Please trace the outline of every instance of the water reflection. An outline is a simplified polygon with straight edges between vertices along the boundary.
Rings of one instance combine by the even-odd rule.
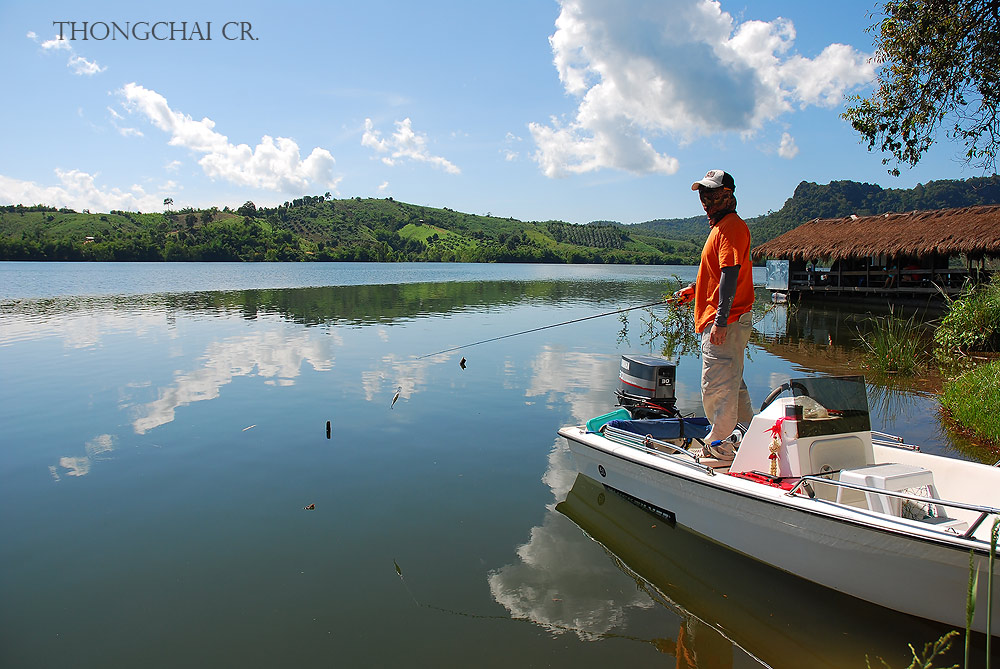
[[[651,644],[658,652],[675,657],[679,666],[706,669],[753,664],[774,667],[824,667],[865,666],[866,658],[882,657],[892,666],[906,666],[908,643],[935,640],[943,631],[938,626],[855,600],[755,562],[645,512],[587,477],[577,474],[567,446],[558,440],[551,449],[545,479],[558,503],[549,506],[541,523],[530,530],[528,540],[516,549],[517,561],[488,573],[488,584],[495,601],[505,607],[513,618],[531,620],[554,635],[573,634],[583,642],[622,639]]]
[[[491,572],[487,579],[493,598],[516,618],[531,620],[555,634],[573,633],[585,642],[602,638],[623,624],[630,608],[650,608],[653,604],[645,593],[638,591],[604,557],[586,552],[586,540],[572,524],[555,512],[555,501],[563,499],[572,487],[576,469],[567,446],[561,438],[556,440],[549,454],[543,481],[553,492],[553,502],[548,506],[542,524],[531,529],[528,541],[516,549],[517,561]],[[619,362],[618,356],[567,351],[551,347],[544,347],[531,362],[532,375],[524,393],[528,399],[540,398],[565,403],[579,422],[607,410],[609,380],[616,378]]]
[[[174,421],[179,408],[219,398],[222,389],[239,377],[258,377],[267,386],[292,387],[306,364],[317,372],[329,371],[335,363],[335,351],[344,348],[344,328],[371,328],[371,341],[388,345],[392,326],[422,318],[448,318],[459,314],[492,311],[528,303],[564,308],[575,303],[621,302],[648,296],[648,284],[623,281],[497,281],[479,282],[421,283],[283,289],[0,300],[0,347],[55,339],[66,349],[100,349],[116,336],[129,336],[134,340],[148,339],[153,347],[165,336],[167,357],[194,360],[194,364],[172,371],[170,383],[160,385],[149,378],[129,379],[119,407],[131,414],[131,428],[138,436]],[[428,367],[451,359],[445,355],[419,360],[392,352],[380,355],[374,365],[358,372],[366,401],[372,401],[401,385],[400,401],[410,400],[425,378]],[[209,341],[192,357],[190,327],[183,330],[178,326],[209,318],[231,326],[234,316],[257,323],[253,333]],[[61,466],[68,475],[81,476],[89,472],[90,460],[84,456],[66,456]],[[551,352],[536,363],[550,367],[558,363],[558,352]],[[135,402],[133,396],[153,392],[154,400]],[[528,389],[528,398],[546,394],[542,387]],[[303,329],[279,327],[280,322],[309,326]],[[137,367],[140,374],[150,373],[146,364]]]
[[[555,635],[572,634],[585,643],[616,639],[648,644],[660,653],[674,657],[679,667],[710,669],[735,666],[810,667],[865,666],[866,659],[884,658],[891,666],[906,666],[909,643],[936,640],[943,631],[934,625],[855,600],[752,561],[643,511],[590,479],[579,475],[564,439],[554,441],[543,478],[553,497],[541,522],[529,530],[527,541],[516,548],[516,560],[487,574],[491,596],[516,619],[528,619]],[[533,362],[534,373],[525,395],[558,398],[572,412],[574,424],[607,410],[619,358],[542,350]]]
[[[117,332],[143,333],[148,327],[161,327],[165,318],[173,320],[180,314],[239,317],[248,320],[274,315],[295,323],[307,325],[389,325],[414,319],[470,312],[479,312],[528,303],[564,308],[570,304],[623,303],[649,297],[649,284],[620,281],[585,282],[565,281],[497,281],[489,282],[418,283],[261,290],[224,291],[138,295],[81,296],[35,299],[0,300],[0,345],[49,337],[61,337],[68,347],[96,346],[103,336]]]
[[[878,374],[862,366],[863,352],[858,341],[869,322],[856,313],[815,309],[801,309],[795,306],[776,305],[757,325],[752,341],[772,355],[792,363],[795,369],[805,374],[847,375],[861,373],[867,376],[870,407],[873,415],[882,420],[886,427],[892,427],[900,417],[908,416],[918,409],[922,399],[933,399],[941,383],[940,376],[932,369],[918,376],[895,376]],[[782,382],[774,378],[775,385]]]
[[[859,370],[863,356],[860,339],[870,334],[878,324],[872,313],[844,306],[800,305],[779,304],[770,306],[755,325],[753,342],[774,355],[790,362],[802,371],[829,374],[841,374]],[[872,378],[876,383],[893,385],[895,390],[933,392],[940,388],[940,378],[933,369],[924,374],[912,377]]]
[[[293,385],[303,365],[307,363],[316,371],[328,371],[333,366],[333,347],[343,343],[339,337],[318,338],[307,332],[292,334],[281,331],[268,331],[209,344],[199,359],[200,368],[177,372],[171,385],[159,389],[157,399],[136,408],[132,425],[136,434],[142,434],[174,420],[176,408],[217,398],[221,388],[240,376],[257,376],[265,379],[266,385],[285,386]]]
[[[545,345],[531,362],[531,378],[523,393],[528,398],[547,398],[551,401],[567,402],[572,408],[574,416],[597,415],[606,412],[607,398],[598,396],[589,391],[593,388],[606,386],[609,378],[617,378],[619,357],[613,355],[568,351],[564,348]]]
[[[858,313],[783,304],[771,305],[756,324],[752,342],[770,353],[791,363],[804,372],[820,372],[826,374],[841,374],[856,367],[861,357],[856,341],[858,334],[856,323],[863,322]]]
[[[578,475],[567,445],[557,438],[551,449],[543,479],[554,497],[541,521],[529,530],[526,542],[516,547],[516,559],[486,576],[492,597],[516,619],[528,619],[555,635],[572,634],[586,643],[620,638],[650,644],[659,652],[674,657],[678,666],[708,668],[738,666],[813,667],[862,666],[881,657],[892,666],[907,666],[910,644],[936,640],[945,630],[931,623],[869,605],[750,560],[643,511],[592,480]],[[755,344],[768,353],[753,362],[774,387],[787,379],[791,369],[807,374],[852,372],[856,331],[836,322],[849,319],[847,314],[795,314],[783,306],[770,310],[758,324]],[[524,394],[566,407],[572,415],[568,423],[581,423],[610,409],[619,358],[544,347],[532,362],[533,374]],[[875,411],[888,415],[921,410],[922,394],[873,383],[871,399]],[[679,375],[678,405],[688,411],[701,404],[693,370]]]
[[[679,620],[678,649],[683,638],[685,666],[707,668],[732,666],[734,646],[769,667],[828,667],[865,666],[865,660],[881,657],[892,666],[906,666],[909,643],[938,639],[943,630],[937,626],[849,598],[758,563],[645,512],[589,478],[580,475],[565,501],[556,507],[604,547],[614,564],[632,577],[653,601],[675,613]]]
[[[82,303],[75,300],[69,302],[65,311],[53,300],[12,303],[0,303],[0,346],[10,346],[18,343],[52,338],[59,339],[67,349],[80,349],[96,347],[108,336],[119,334],[144,335],[163,326],[165,321],[164,312],[137,308],[118,309],[114,303],[108,300],[100,300],[95,304],[88,300]]]
[[[581,640],[591,641],[606,637],[610,631],[622,626],[629,608],[648,608],[653,605],[646,593],[624,586],[613,564],[581,550],[584,541],[577,529],[554,514],[546,514],[545,523],[532,529],[529,541],[517,549],[518,561],[493,572],[488,577],[489,588],[496,601],[507,609],[513,617],[529,619],[556,634],[575,633]]]
[[[944,380],[940,371],[933,363],[915,376],[881,374],[862,365],[864,356],[860,339],[870,334],[879,323],[871,312],[846,305],[807,304],[809,305],[771,305],[756,325],[751,342],[776,358],[788,362],[795,373],[833,375],[863,374],[866,378],[874,428],[903,436],[906,442],[917,444],[925,451],[991,463],[996,460],[995,454],[974,444],[943,426],[939,418],[940,406],[938,398]],[[788,378],[785,373],[772,376],[772,387]],[[931,319],[936,314],[918,313],[918,318]]]
[[[395,354],[389,354],[378,359],[373,369],[362,371],[360,375],[366,401],[372,401],[379,397],[394,396],[398,390],[398,400],[404,402],[413,398],[419,388],[426,387],[430,366],[444,363],[455,357],[448,354],[440,354],[420,359],[412,357],[401,357]]]
[[[62,475],[77,477],[87,475],[90,471],[92,464],[97,461],[106,458],[106,454],[113,452],[117,437],[109,434],[103,434],[95,437],[86,443],[84,448],[86,455],[61,457],[57,466],[50,466],[49,470],[54,480],[59,481]]]
[[[711,618],[701,603],[683,600],[612,541],[595,543],[563,512],[581,493],[566,444],[553,433],[558,425],[585,420],[612,408],[620,353],[651,352],[615,349],[616,318],[600,319],[421,360],[426,352],[658,299],[662,284],[653,276],[634,282],[616,281],[512,281],[235,291],[0,301],[0,422],[5,429],[0,458],[0,563],[2,655],[20,665],[72,666],[190,665],[192,649],[240,664],[321,664],[334,654],[348,665],[460,664],[480,651],[484,637],[498,649],[493,664],[521,665],[550,654],[554,663],[581,666],[648,663],[662,652],[699,666],[751,663],[731,639],[750,649],[754,645]],[[447,617],[406,597],[387,565],[394,559],[422,578],[415,593],[476,616]],[[757,348],[751,390],[758,399],[795,364]],[[691,355],[678,361],[678,405],[685,411],[700,412],[699,361]],[[135,593],[141,593],[148,616],[135,617]],[[379,629],[391,629],[396,643],[386,644]],[[644,535],[635,531],[637,550],[647,550]],[[512,616],[533,624],[507,625]],[[388,281],[394,268],[378,267]]]

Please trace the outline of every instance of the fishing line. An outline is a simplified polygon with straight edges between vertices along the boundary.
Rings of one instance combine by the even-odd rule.
[[[663,300],[588,316],[548,325],[542,326],[478,341],[471,343],[442,350],[434,353],[419,356],[415,359],[421,359],[459,350],[481,344],[561,326],[580,322],[606,316],[618,314],[638,309],[647,308],[673,302],[674,298],[668,298]]]

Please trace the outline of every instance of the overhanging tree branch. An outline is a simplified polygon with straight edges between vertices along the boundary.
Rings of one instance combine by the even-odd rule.
[[[1000,100],[1000,45],[996,37],[1000,32],[1000,0],[893,0],[884,3],[884,16],[867,30],[875,35],[874,61],[882,65],[878,73],[875,89],[868,98],[853,96],[848,100],[853,104],[842,115],[861,135],[869,150],[877,149],[884,154],[883,164],[897,163],[889,172],[898,176],[900,165],[914,166],[934,143],[940,131],[944,131],[949,138],[964,143],[964,161],[988,172],[995,171],[1000,120],[996,111]]]

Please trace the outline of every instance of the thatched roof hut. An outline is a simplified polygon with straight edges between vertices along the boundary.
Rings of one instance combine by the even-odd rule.
[[[889,257],[900,256],[920,257],[935,254],[948,256],[965,255],[971,258],[1000,257],[1000,204],[951,209],[835,219],[814,219],[754,248],[751,255],[756,259],[770,258],[774,259],[805,260],[816,258],[847,259],[884,255]]]

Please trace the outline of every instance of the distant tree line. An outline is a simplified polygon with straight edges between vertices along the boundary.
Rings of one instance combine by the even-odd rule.
[[[332,199],[328,193],[322,196],[304,196],[275,207],[258,207],[250,200],[233,211],[229,207],[198,210],[187,208],[161,213],[114,211],[103,214],[79,213],[67,208],[16,205],[0,207],[0,260],[124,261],[374,261],[602,263],[607,264],[696,264],[709,228],[703,215],[684,219],[663,219],[632,225],[603,221],[578,226],[559,221],[533,222],[407,204],[387,199]],[[824,186],[802,181],[779,211],[747,220],[756,245],[811,219],[1000,203],[1000,180],[996,176],[962,181],[937,181],[903,190],[849,181],[836,181]]]

